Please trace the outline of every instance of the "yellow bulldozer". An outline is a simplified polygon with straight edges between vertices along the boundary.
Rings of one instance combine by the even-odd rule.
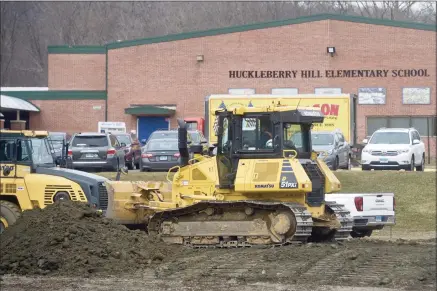
[[[266,107],[237,107],[217,110],[214,129],[217,136],[217,154],[213,156],[203,156],[201,146],[187,146],[187,127],[184,121],[179,120],[178,139],[181,160],[179,165],[169,171],[167,175],[168,182],[137,182],[107,181],[108,203],[107,216],[124,224],[146,225],[149,235],[158,235],[164,242],[199,247],[232,247],[262,245],[280,245],[310,241],[343,240],[347,238],[352,229],[353,221],[348,210],[342,205],[325,201],[325,194],[339,191],[341,186],[339,181],[323,161],[317,159],[317,154],[312,151],[311,130],[313,123],[323,123],[324,117],[319,108],[297,108],[293,106],[282,106],[279,100]],[[299,146],[293,144],[291,136],[300,136]],[[170,172],[175,172],[173,178],[169,178]],[[189,150],[193,152],[191,160]]]

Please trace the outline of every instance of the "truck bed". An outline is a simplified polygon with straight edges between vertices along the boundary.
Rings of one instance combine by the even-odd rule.
[[[336,202],[345,206],[349,210],[352,217],[353,217],[354,223],[352,236],[355,237],[370,236],[373,230],[377,229],[381,229],[385,226],[390,226],[395,225],[395,198],[393,193],[337,193],[333,194],[326,194],[326,201]]]

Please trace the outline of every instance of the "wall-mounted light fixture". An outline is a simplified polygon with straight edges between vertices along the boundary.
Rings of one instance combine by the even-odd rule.
[[[197,55],[197,62],[203,62],[204,60],[204,56],[202,55]]]
[[[327,53],[330,53],[331,55],[331,57],[333,57],[335,53],[335,47],[327,47]]]

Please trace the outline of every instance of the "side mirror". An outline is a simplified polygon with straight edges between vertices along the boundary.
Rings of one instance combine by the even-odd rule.
[[[420,144],[420,140],[416,139],[414,139],[412,143],[414,145]]]
[[[147,140],[145,139],[143,139],[142,138],[141,143],[146,144]]]
[[[126,144],[124,143],[119,144],[122,146],[120,147],[126,147]]]
[[[363,141],[363,144],[367,144],[368,143],[368,139],[363,139],[362,143]]]

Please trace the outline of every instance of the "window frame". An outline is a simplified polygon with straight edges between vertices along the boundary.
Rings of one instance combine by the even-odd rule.
[[[390,123],[390,119],[395,118],[408,118],[409,124],[408,128],[415,128],[419,135],[419,137],[429,138],[433,138],[437,137],[437,116],[428,115],[424,116],[418,116],[420,115],[412,116],[407,116],[409,115],[401,116],[389,116],[385,115],[383,116],[379,116],[369,115],[371,116],[366,116],[366,124],[365,122],[366,130],[366,136],[370,136],[374,134],[373,133],[369,133],[368,130],[368,126],[369,118],[376,118],[385,119],[385,128],[393,128]],[[427,120],[427,124],[429,124],[430,134],[432,135],[425,134],[427,135],[421,135],[419,131],[412,124],[413,117],[414,118],[426,118]]]

